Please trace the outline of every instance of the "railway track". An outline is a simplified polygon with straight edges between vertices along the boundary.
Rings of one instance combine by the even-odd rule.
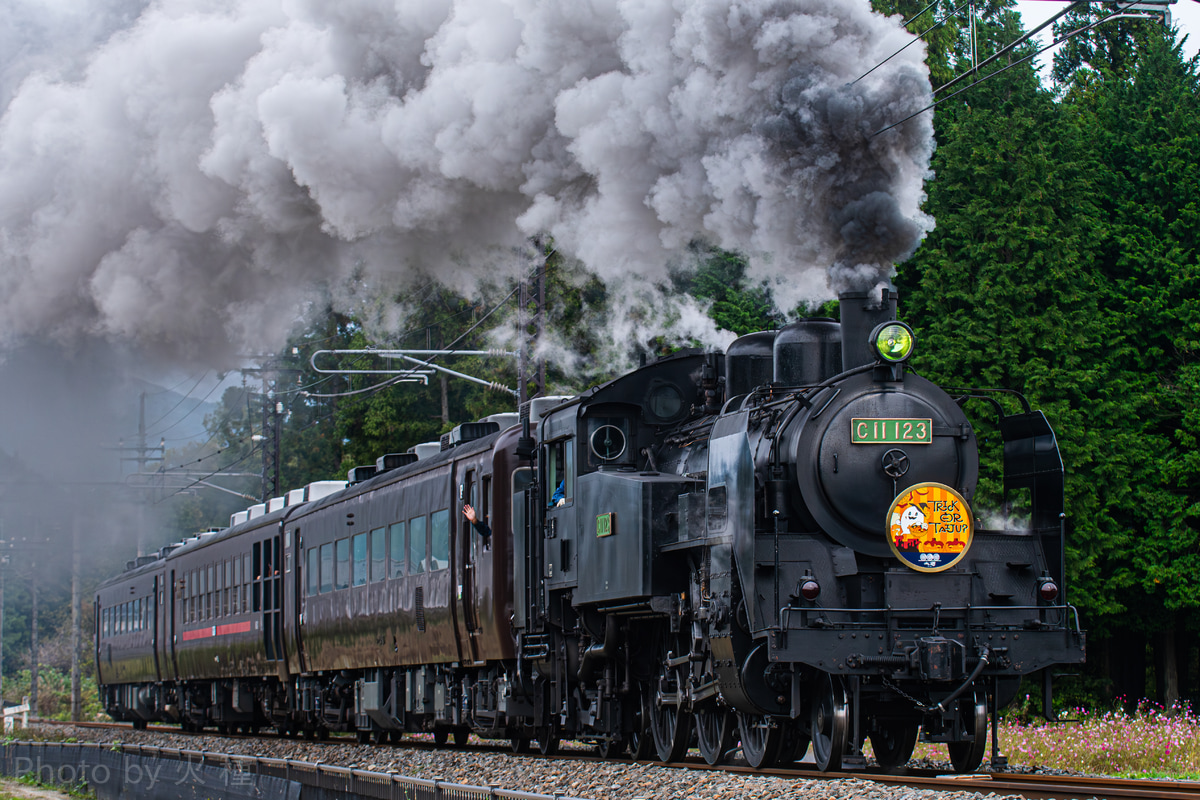
[[[1069,776],[1002,772],[967,775],[949,775],[921,770],[910,770],[902,774],[888,774],[877,771],[837,772],[821,773],[811,766],[799,764],[789,768],[760,770],[738,765],[711,767],[699,758],[690,758],[681,763],[653,764],[664,768],[724,772],[734,774],[818,781],[829,780],[868,780],[883,784],[946,792],[965,791],[978,792],[983,795],[1016,796],[1030,799],[1079,800],[1115,800],[1149,798],[1160,800],[1200,800],[1200,782],[1118,778],[1099,776]],[[481,743],[462,748],[453,748],[418,739],[406,738],[398,743],[369,746],[391,748],[406,747],[454,752],[466,749],[478,751],[510,752],[506,745]],[[241,734],[224,735],[213,732],[187,733],[170,726],[152,725],[142,732],[197,737],[218,737],[239,740],[262,738]],[[587,762],[604,762],[592,749],[566,749],[551,759]],[[39,724],[132,731],[130,724],[101,722],[77,723],[42,720]],[[353,737],[336,735],[325,741],[304,742],[311,745],[357,745]],[[538,759],[545,758],[535,754],[512,757]]]

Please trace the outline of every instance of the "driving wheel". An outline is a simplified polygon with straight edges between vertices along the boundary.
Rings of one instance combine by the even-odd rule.
[[[988,720],[986,692],[980,688],[976,688],[973,700],[960,699],[960,714],[962,726],[967,734],[973,735],[973,741],[948,742],[949,755],[954,771],[958,773],[973,773],[979,768],[987,747],[987,736]]]
[[[811,737],[814,759],[820,771],[830,771],[840,768],[843,755],[847,747],[849,735],[849,710],[845,688],[841,680],[823,673],[816,682],[812,704],[811,725]]]
[[[640,701],[634,721],[633,729],[629,736],[629,748],[632,759],[640,761],[650,758],[654,749],[653,738],[646,729],[647,721],[649,715],[647,711],[649,700],[650,688],[644,685],[639,693]]]
[[[695,713],[695,720],[698,746],[702,756],[709,765],[715,766],[724,762],[728,754],[733,748],[735,737],[736,719],[728,710],[711,706]]]
[[[559,733],[556,725],[550,724],[541,726],[537,730],[537,736],[539,751],[543,756],[551,756],[558,753],[560,741]]]
[[[675,703],[662,701],[671,697],[679,698],[683,680],[677,669],[667,666],[664,657],[662,671],[656,683],[657,691],[652,691],[648,704],[650,729],[659,761],[670,762],[681,760],[686,752],[689,743],[691,731],[691,715]]]
[[[606,760],[620,758],[624,753],[628,745],[628,741],[626,737],[618,734],[602,738],[597,741],[597,751],[601,758]]]
[[[899,719],[885,719],[875,718],[870,735],[874,756],[879,766],[886,770],[893,770],[906,765],[912,756],[918,736],[919,722]]]
[[[788,767],[804,756],[810,746],[810,739],[807,733],[794,723],[784,726],[782,739],[778,756],[775,763],[775,767]]]
[[[771,767],[777,759],[783,738],[783,730],[768,717],[763,715],[755,715],[738,712],[738,724],[743,755],[750,766],[756,769],[763,769]]]

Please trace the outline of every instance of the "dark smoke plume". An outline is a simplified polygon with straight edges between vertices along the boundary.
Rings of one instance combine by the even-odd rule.
[[[928,115],[872,139],[871,134],[926,104],[930,96],[921,47],[912,47],[859,83],[850,83],[911,39],[896,21],[872,13],[866,0],[338,0],[81,0],[57,10],[19,1],[12,44],[3,48],[0,95],[7,103],[0,121],[0,344],[25,337],[108,338],[177,358],[207,359],[277,345],[313,297],[387,296],[432,276],[462,290],[527,270],[529,236],[546,234],[632,304],[662,304],[657,286],[696,240],[747,254],[753,278],[769,280],[782,307],[885,280],[933,224],[918,209],[933,143]],[[673,313],[684,333],[702,334],[703,315],[676,304]],[[652,330],[631,322],[610,332],[616,341]]]

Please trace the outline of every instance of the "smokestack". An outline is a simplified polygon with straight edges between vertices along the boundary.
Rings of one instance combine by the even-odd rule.
[[[887,287],[881,287],[870,291],[842,292],[839,296],[842,332],[842,363],[845,370],[874,363],[876,357],[869,343],[870,334],[877,325],[896,319],[897,303],[898,296],[895,290]]]

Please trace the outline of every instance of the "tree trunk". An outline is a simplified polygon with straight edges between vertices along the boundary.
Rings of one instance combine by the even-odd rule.
[[[1180,698],[1180,689],[1177,659],[1175,629],[1155,633],[1155,654],[1157,681],[1157,699],[1165,706],[1170,706],[1178,702]]]
[[[1139,632],[1124,630],[1115,631],[1109,643],[1109,672],[1119,699],[1130,713],[1136,709],[1138,704],[1146,695],[1146,642],[1145,635]]]
[[[445,372],[440,373],[441,401],[441,407],[442,421],[443,425],[448,424],[450,420],[448,393],[448,377]]]

